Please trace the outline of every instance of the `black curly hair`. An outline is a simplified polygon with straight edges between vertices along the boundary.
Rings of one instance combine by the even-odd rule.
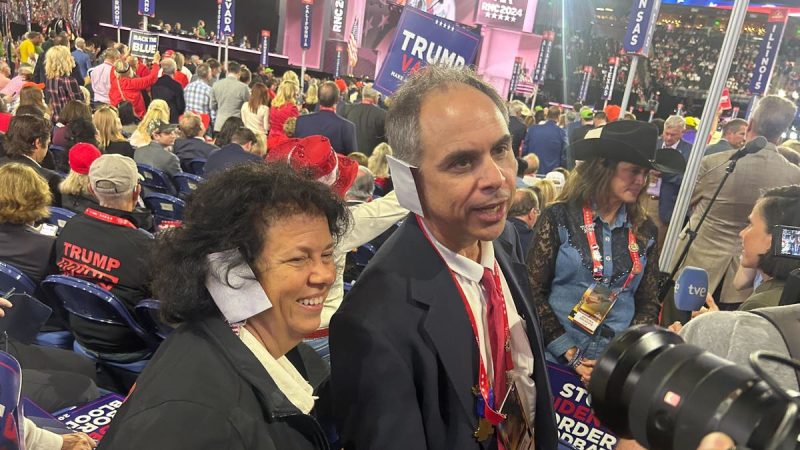
[[[253,267],[264,246],[267,229],[279,219],[298,214],[320,215],[326,217],[333,240],[338,241],[348,228],[350,217],[345,204],[329,187],[295,172],[286,164],[251,163],[232,168],[212,177],[200,185],[187,202],[182,227],[169,230],[159,235],[152,255],[153,267],[159,267],[154,276],[153,293],[161,302],[162,317],[171,324],[195,320],[220,313],[204,285],[208,271],[206,257],[210,254],[235,249],[240,251],[224,262],[225,272],[245,262]]]
[[[792,185],[770,189],[765,192],[757,204],[760,213],[765,220],[768,233],[772,233],[775,226],[781,225],[785,226],[800,227],[800,185]],[[761,255],[758,267],[766,274],[778,280],[786,280],[792,271],[800,267],[800,260],[783,257],[775,257],[771,248],[766,254]]]

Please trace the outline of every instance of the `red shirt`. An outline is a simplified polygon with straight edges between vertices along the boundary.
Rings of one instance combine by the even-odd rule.
[[[268,149],[279,142],[280,142],[280,138],[285,138],[286,136],[283,129],[285,122],[290,118],[299,116],[299,110],[296,104],[287,103],[277,108],[271,108],[269,116],[269,122]]]
[[[181,86],[183,88],[184,88],[189,84],[189,80],[187,76],[181,72],[180,71],[176,71],[173,76],[173,79],[178,82]]]
[[[141,119],[144,115],[146,111],[145,103],[141,91],[149,88],[158,80],[158,72],[159,66],[154,64],[148,76],[144,78],[140,78],[116,77],[116,71],[111,71],[111,86],[109,92],[109,98],[113,106],[117,106],[123,99],[131,102],[136,116]],[[116,83],[119,79],[119,85]],[[120,86],[122,90],[120,94]]]

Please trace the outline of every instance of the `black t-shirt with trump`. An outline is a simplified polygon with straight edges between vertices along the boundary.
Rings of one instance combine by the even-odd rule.
[[[59,235],[56,245],[56,262],[61,273],[92,282],[114,294],[133,315],[135,305],[140,301],[151,296],[149,285],[151,278],[147,260],[153,237],[138,228],[137,217],[124,211],[96,206],[69,220]],[[145,349],[145,344],[133,331],[126,327],[89,321],[78,317],[70,316],[70,325],[78,341],[86,348],[101,353],[134,353]]]

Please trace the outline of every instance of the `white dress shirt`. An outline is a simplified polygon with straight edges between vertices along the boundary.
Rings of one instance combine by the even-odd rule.
[[[487,317],[487,294],[481,283],[485,267],[494,274],[496,268],[499,272],[498,277],[501,282],[511,337],[511,348],[514,375],[518,388],[527,391],[523,394],[529,401],[528,410],[534,413],[535,407],[536,390],[533,378],[534,362],[532,352],[526,331],[526,325],[518,313],[505,277],[496,261],[492,241],[481,241],[480,264],[447,248],[435,239],[423,222],[425,231],[455,277],[466,297],[476,324],[479,337],[481,358],[484,362],[489,380],[494,379],[491,348],[487,332],[488,328]],[[494,393],[496,396],[505,394]]]

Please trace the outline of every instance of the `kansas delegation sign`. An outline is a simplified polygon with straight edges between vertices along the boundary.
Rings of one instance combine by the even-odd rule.
[[[655,29],[656,21],[660,8],[661,0],[634,0],[630,15],[628,21],[628,25],[624,41],[624,50],[628,53],[648,57],[652,46],[652,37]]]
[[[480,35],[461,26],[455,22],[443,19],[414,8],[405,8],[399,21],[395,35],[383,64],[374,84],[375,88],[386,95],[392,95],[408,75],[430,64],[440,64],[452,67],[463,67],[474,63],[480,42]]]

